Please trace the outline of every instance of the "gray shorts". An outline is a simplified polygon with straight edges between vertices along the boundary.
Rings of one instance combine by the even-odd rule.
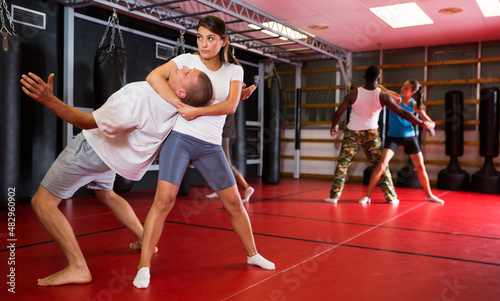
[[[160,167],[159,172],[159,179],[170,183],[180,187],[184,175],[189,164],[192,164],[201,174],[214,191],[224,190],[236,184],[235,179],[224,153],[220,145],[212,144],[190,136],[175,131],[171,131],[161,149],[159,163]]]
[[[89,189],[103,190],[110,191],[113,187],[116,173],[109,168],[99,157],[88,143],[82,133],[79,133],[67,146],[60,154],[52,165],[42,181],[41,185],[54,195],[62,199],[70,198],[78,189],[84,186]]]

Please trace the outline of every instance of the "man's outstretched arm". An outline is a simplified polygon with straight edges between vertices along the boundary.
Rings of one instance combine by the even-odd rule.
[[[392,97],[387,93],[381,92],[380,96],[380,100],[381,104],[387,106],[387,108],[399,116],[403,118],[411,123],[415,125],[421,126],[425,129],[431,132],[433,128],[431,123],[427,121],[424,121],[418,118],[413,114],[395,103]]]
[[[28,75],[22,75],[21,83],[23,84],[22,90],[29,96],[51,110],[62,119],[67,122],[82,129],[91,129],[98,127],[92,114],[85,113],[68,105],[56,97],[53,93],[53,83],[54,73],[50,74],[46,83],[36,75],[30,72]]]

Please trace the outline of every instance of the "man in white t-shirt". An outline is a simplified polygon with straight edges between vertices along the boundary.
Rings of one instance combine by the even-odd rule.
[[[140,249],[142,244],[143,227],[129,204],[112,190],[116,173],[130,180],[140,180],[158,153],[161,145],[174,125],[178,115],[177,108],[158,95],[147,82],[138,82],[129,84],[113,94],[102,107],[90,114],[69,106],[53,95],[53,73],[49,77],[47,83],[34,74],[29,72],[29,76],[23,75],[21,80],[23,92],[50,109],[60,118],[84,130],[69,143],[50,168],[32,199],[32,207],[45,228],[58,244],[68,260],[68,267],[50,276],[38,280],[39,286],[55,286],[67,284],[82,284],[92,282],[92,277],[69,222],[58,207],[62,200],[69,198],[82,186],[93,189],[97,198],[110,208],[115,215],[137,238],[137,242],[130,244],[132,249]],[[185,103],[192,106],[203,106],[213,97],[213,88],[209,78],[202,70],[185,68],[172,70],[168,83],[177,96]],[[178,107],[184,106],[179,102]]]
[[[365,71],[365,86],[352,90],[346,94],[343,101],[333,116],[332,120],[332,124],[330,132],[334,139],[338,134],[337,125],[343,113],[351,105],[351,113],[349,122],[346,127],[340,152],[329,196],[325,201],[331,203],[336,203],[340,198],[344,185],[347,172],[352,160],[356,155],[360,147],[362,147],[368,159],[374,166],[377,165],[381,154],[381,143],[378,131],[378,119],[381,111],[384,105],[390,110],[413,124],[421,126],[428,130],[430,124],[419,119],[409,112],[397,105],[389,94],[381,90],[378,86],[380,71],[377,66],[371,65]],[[399,203],[394,187],[391,174],[388,166],[381,175],[380,186],[385,197],[388,203],[397,204]]]

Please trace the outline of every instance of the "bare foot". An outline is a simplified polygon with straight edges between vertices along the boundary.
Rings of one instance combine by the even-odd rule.
[[[142,249],[142,244],[140,242],[136,241],[136,242],[130,244],[130,247],[131,249],[140,250]],[[156,247],[155,246],[154,253],[157,253],[158,252],[158,248]]]
[[[92,282],[92,277],[87,267],[80,269],[72,268],[68,266],[68,267],[45,278],[38,279],[38,286],[58,286],[68,284],[86,284]]]

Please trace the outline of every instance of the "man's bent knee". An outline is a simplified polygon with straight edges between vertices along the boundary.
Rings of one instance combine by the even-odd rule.
[[[52,207],[56,207],[60,204],[61,200],[61,199],[51,193],[46,189],[42,186],[39,186],[39,187],[35,194],[32,198],[31,201],[31,205],[33,209],[37,212],[41,210],[43,210],[43,208]]]
[[[94,192],[96,196],[101,202],[105,203],[114,199],[117,195],[112,189],[110,190],[100,190],[94,189]]]

